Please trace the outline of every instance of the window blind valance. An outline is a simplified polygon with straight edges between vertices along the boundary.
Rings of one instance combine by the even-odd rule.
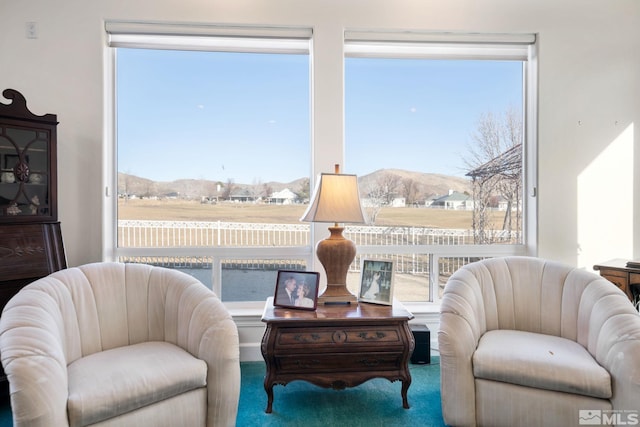
[[[151,22],[115,21],[105,21],[105,29],[108,37],[107,41],[108,47],[120,47],[158,49],[202,50],[213,51],[256,53],[264,52],[275,53],[308,54],[310,50],[310,43],[313,29],[305,27],[276,27],[238,26],[207,24],[163,23]]]
[[[399,31],[345,30],[344,36],[345,42],[345,56],[350,57],[412,58],[446,59],[450,58],[463,59],[480,59],[527,60],[530,54],[530,47],[536,43],[536,34],[502,34],[480,33],[431,32]]]

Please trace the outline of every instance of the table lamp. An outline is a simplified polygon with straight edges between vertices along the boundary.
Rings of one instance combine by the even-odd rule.
[[[318,297],[318,303],[324,304],[331,303],[347,303],[356,302],[357,298],[347,289],[346,278],[349,267],[356,255],[356,247],[354,242],[345,238],[342,234],[344,227],[337,223],[365,223],[364,216],[361,206],[357,179],[357,175],[339,174],[339,165],[335,165],[335,174],[324,173],[320,174],[315,187],[311,204],[302,217],[300,221],[313,222],[324,222],[335,223],[329,227],[330,236],[318,242],[316,249],[317,256],[325,270],[327,278],[327,286],[324,292]]]

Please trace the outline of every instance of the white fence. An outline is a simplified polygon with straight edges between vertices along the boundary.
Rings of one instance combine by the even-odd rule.
[[[310,244],[310,226],[306,224],[276,224],[254,223],[173,221],[121,220],[118,223],[118,247],[123,248],[253,247],[305,246]],[[469,245],[473,243],[473,230],[412,227],[347,226],[344,234],[359,246]],[[429,270],[429,254],[413,254],[384,254],[376,257],[393,260],[397,273],[427,274]],[[174,256],[170,257],[159,257],[144,257],[145,262],[209,268],[210,262],[209,257]],[[441,258],[440,274],[451,273],[471,259],[461,257]],[[252,262],[227,260],[224,264],[237,269],[240,262],[245,268],[265,268],[266,264],[280,265],[274,261],[256,260]],[[515,233],[493,232],[493,240],[497,243],[511,243]],[[360,258],[368,255],[360,253],[352,266],[352,270],[359,271]],[[283,260],[279,262],[292,263],[291,268],[296,264],[294,260]],[[139,262],[144,258],[135,257]]]
[[[306,224],[274,224],[256,223],[173,221],[122,220],[118,222],[118,246],[122,248],[139,247],[177,247],[268,246],[304,246],[309,244],[310,234],[310,226]],[[346,226],[345,234],[358,245],[391,245],[395,246],[416,245],[452,245],[473,244],[473,230],[414,227]],[[511,237],[505,233],[493,233],[497,240],[507,243]]]
[[[303,246],[309,244],[309,225],[301,224],[275,224],[226,222],[164,221],[132,220],[119,220],[118,225],[118,246],[123,248],[131,247],[204,247],[241,246]]]

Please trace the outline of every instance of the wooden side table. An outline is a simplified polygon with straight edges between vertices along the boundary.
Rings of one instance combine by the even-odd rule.
[[[640,268],[627,267],[627,261],[623,259],[615,259],[593,266],[594,270],[599,271],[602,276],[620,288],[634,304],[638,304],[638,300],[640,300]]]
[[[316,311],[306,311],[274,307],[272,297],[267,300],[262,319],[266,324],[266,329],[262,342],[261,349],[266,365],[264,385],[268,400],[265,412],[272,413],[273,387],[277,384],[285,385],[294,380],[304,380],[319,386],[338,390],[356,386],[372,378],[385,378],[392,382],[398,380],[402,382],[401,395],[404,408],[409,408],[407,393],[412,379],[407,365],[415,344],[408,322],[414,316],[397,302],[390,306],[363,303],[346,305],[319,305]]]

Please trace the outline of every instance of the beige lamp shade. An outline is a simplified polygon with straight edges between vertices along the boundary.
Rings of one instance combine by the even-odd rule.
[[[365,222],[364,216],[360,202],[360,198],[357,180],[357,176],[348,174],[336,174],[322,173],[319,176],[314,192],[312,202],[307,210],[302,217],[300,221],[310,222],[361,223]]]

